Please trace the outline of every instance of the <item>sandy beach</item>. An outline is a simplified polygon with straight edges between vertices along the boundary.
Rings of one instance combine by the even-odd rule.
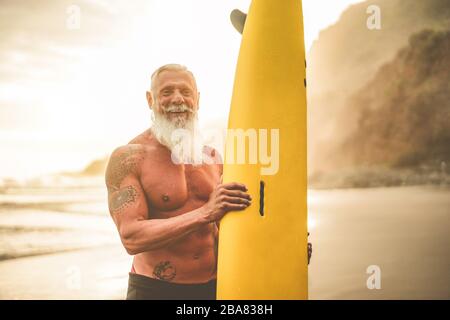
[[[433,187],[400,187],[396,188],[359,189],[310,192],[309,214],[312,222],[317,224],[311,228],[311,240],[314,246],[314,254],[309,270],[309,290],[311,299],[450,299],[450,237],[448,232],[450,228],[450,190]],[[368,290],[366,283],[369,276],[366,271],[370,265],[379,266],[381,271],[381,289]]]
[[[309,270],[309,287],[310,299],[450,299],[450,235],[450,189],[435,187],[400,187],[392,188],[333,190],[310,190],[308,197],[309,205],[309,228],[314,250]],[[19,208],[3,208],[0,212],[0,248],[5,251],[6,243],[14,250],[13,242],[18,239],[17,233],[10,230],[16,221],[15,228],[38,223],[41,228],[58,227],[63,229],[52,235],[50,230],[28,232],[21,236],[22,242],[15,250],[23,254],[0,261],[0,299],[124,299],[132,257],[127,255],[120,242],[108,215],[53,211],[33,209],[28,205],[27,210],[34,210],[34,215]],[[366,283],[369,276],[365,271],[373,264],[381,269],[381,289],[368,290]],[[46,248],[54,252],[50,254],[29,251],[29,242],[38,243],[42,234],[47,238],[38,249]],[[101,207],[101,196],[91,200]]]
[[[68,252],[36,256],[7,260],[0,263],[0,299],[125,299],[128,277],[131,264],[131,258],[120,245],[108,246],[77,250]]]

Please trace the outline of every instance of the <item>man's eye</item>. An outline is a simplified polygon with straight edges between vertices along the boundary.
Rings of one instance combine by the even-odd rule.
[[[192,93],[188,90],[185,90],[181,93],[184,95],[189,95]]]
[[[171,93],[171,91],[167,90],[168,91],[163,91],[162,94],[164,96],[169,96]]]

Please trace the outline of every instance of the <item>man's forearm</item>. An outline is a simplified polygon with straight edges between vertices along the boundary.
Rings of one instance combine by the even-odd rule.
[[[206,225],[209,223],[205,218],[204,206],[197,209],[175,217],[164,219],[159,219],[141,220],[131,224],[126,232],[122,237],[122,240],[127,250],[131,254],[137,254],[142,252],[154,250],[169,246],[175,242],[201,227]]]

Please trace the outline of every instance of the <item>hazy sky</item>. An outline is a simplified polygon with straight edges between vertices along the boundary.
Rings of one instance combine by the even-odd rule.
[[[251,0],[132,0],[50,0],[44,1],[0,0],[0,143],[2,150],[0,177],[28,177],[43,173],[81,169],[93,159],[107,155],[117,146],[125,143],[149,126],[149,113],[145,98],[145,90],[150,86],[149,77],[152,71],[162,64],[175,62],[187,65],[196,75],[201,94],[200,121],[205,126],[225,126],[229,105],[237,56],[241,38],[229,23],[229,12],[236,7],[246,12]],[[308,49],[320,30],[335,22],[347,6],[360,0],[303,0],[306,49]],[[80,10],[80,29],[73,29],[73,8],[75,4]]]

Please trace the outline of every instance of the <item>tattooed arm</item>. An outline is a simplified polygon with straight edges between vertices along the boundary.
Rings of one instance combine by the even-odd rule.
[[[134,255],[143,252],[158,249],[169,245],[209,222],[205,217],[203,207],[182,215],[166,219],[154,219],[148,220],[148,207],[143,189],[139,180],[139,173],[140,162],[143,158],[143,151],[141,146],[137,145],[130,145],[116,149],[110,158],[106,173],[106,183],[108,190],[108,202],[110,212],[119,232],[122,243],[129,254]]]
[[[244,210],[250,204],[251,198],[246,192],[246,187],[242,184],[234,182],[225,184],[219,184],[211,194],[207,203],[202,207],[175,217],[164,219],[154,219],[148,220],[148,207],[145,195],[139,180],[139,168],[144,156],[144,152],[141,145],[127,145],[116,150],[111,156],[106,173],[106,184],[108,188],[108,200],[110,212],[117,227],[123,244],[129,254],[136,254],[168,246],[202,226],[219,221],[227,212]]]

